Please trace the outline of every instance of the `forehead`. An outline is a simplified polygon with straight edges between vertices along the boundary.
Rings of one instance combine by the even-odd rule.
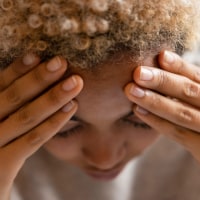
[[[132,53],[127,52],[125,53],[119,53],[114,55],[100,64],[91,68],[85,69],[78,68],[71,66],[69,68],[70,74],[79,74],[84,80],[85,86],[86,88],[87,84],[92,82],[94,87],[100,88],[104,85],[106,85],[108,89],[110,87],[109,86],[113,85],[117,86],[122,85],[122,84],[132,80],[132,74],[136,67],[143,65],[155,67],[159,66],[158,65],[157,60],[156,58],[158,54],[158,52],[152,53],[151,54],[147,53],[142,57],[136,56]]]
[[[147,56],[144,60],[140,61],[132,55],[128,54],[121,54],[115,56],[98,66],[95,71],[81,70],[76,69],[72,72],[79,74],[83,78],[84,82],[84,86],[82,91],[76,99],[79,105],[77,116],[78,116],[84,119],[91,118],[90,113],[96,113],[95,117],[105,116],[109,118],[116,116],[123,115],[131,111],[132,104],[127,98],[124,93],[124,88],[126,84],[132,81],[132,75],[135,68],[140,65],[157,66],[155,59],[155,55]],[[118,108],[118,110],[115,109]]]

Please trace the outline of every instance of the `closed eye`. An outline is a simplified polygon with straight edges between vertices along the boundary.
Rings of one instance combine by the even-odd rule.
[[[122,120],[126,123],[127,123],[135,127],[136,128],[151,129],[152,129],[149,125],[143,122],[139,122],[130,120],[128,119],[126,119]]]
[[[55,137],[66,137],[71,136],[75,134],[79,134],[80,132],[80,128],[81,130],[82,126],[80,122],[74,120],[70,120],[66,125],[67,126],[65,126],[60,130],[58,134],[55,135]]]
[[[130,113],[129,113],[126,117],[122,119],[122,121],[134,126],[134,127],[139,128],[148,129],[152,129],[149,125],[143,122],[138,118],[135,116],[133,112],[132,112]]]
[[[63,131],[59,132],[56,136],[65,138],[71,136],[76,135],[81,133],[80,129],[83,127],[81,125],[77,125],[79,126],[76,126],[68,130]]]
[[[74,118],[70,120],[66,126],[62,129],[61,130],[55,137],[60,137],[64,138],[76,135],[81,133],[81,128],[82,130],[83,126],[76,118]],[[122,123],[127,123],[127,124],[135,127],[136,128],[148,129],[152,129],[149,125],[143,122],[135,116],[133,112],[130,112],[126,117],[121,119],[120,121],[124,122]]]

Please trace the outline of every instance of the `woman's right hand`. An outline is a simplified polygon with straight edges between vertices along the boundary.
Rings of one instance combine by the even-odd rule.
[[[83,85],[83,81],[78,75],[74,75],[63,81],[59,82],[49,90],[46,89],[60,79],[67,70],[67,62],[61,57],[57,56],[48,62],[40,63],[40,59],[36,56],[32,54],[29,54],[22,59],[19,59],[13,63],[4,70],[0,72],[0,190],[1,200],[8,200],[10,191],[14,180],[17,174],[23,165],[26,159],[39,149],[42,145],[55,135],[68,121],[77,109],[77,103],[71,100],[81,91]]]

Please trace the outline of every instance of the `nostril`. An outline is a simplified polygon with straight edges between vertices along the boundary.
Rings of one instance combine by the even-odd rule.
[[[127,143],[123,143],[123,145],[121,145],[121,147],[116,148],[116,146],[111,146],[113,145],[105,146],[104,144],[103,148],[93,147],[92,149],[87,147],[88,148],[82,148],[82,150],[83,156],[87,165],[94,169],[104,171],[109,171],[109,170],[117,167],[123,163],[125,159],[127,151],[126,152],[127,147]]]

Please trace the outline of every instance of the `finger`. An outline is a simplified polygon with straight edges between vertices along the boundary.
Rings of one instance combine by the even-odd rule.
[[[5,69],[1,71],[0,72],[0,91],[4,90],[6,88],[17,79],[28,72],[29,71],[34,67],[38,65],[40,61],[40,58],[34,54],[30,53],[28,54],[22,58],[20,58],[15,61],[11,64]]]
[[[195,106],[199,107],[200,105],[199,101],[200,97],[200,85],[197,83],[193,81],[188,78],[159,69],[153,67],[149,67],[143,66],[142,67],[138,67],[135,71],[133,76],[136,83],[141,86],[144,87],[154,90],[167,96],[170,96],[184,101],[194,106]]]
[[[39,124],[58,110],[64,105],[68,102],[72,100],[81,90],[83,86],[83,81],[79,76],[73,75],[73,76],[64,81],[50,90],[48,92],[29,104],[16,112],[0,124],[0,131],[1,129],[0,136],[1,140],[0,141],[0,146],[3,146],[25,133]]]
[[[197,132],[187,129],[183,127],[178,126],[170,122],[151,113],[141,107],[137,106],[136,108],[135,106],[134,112],[140,119],[146,123],[151,127],[157,131],[159,133],[166,136],[171,139],[184,146],[187,150],[191,152],[194,157],[200,162],[200,136],[199,132]]]
[[[198,83],[200,83],[200,68],[190,63],[189,63],[176,54],[168,51],[164,51],[162,52],[161,52],[158,58],[159,63],[161,68],[162,68],[170,72],[182,75],[189,78],[190,79]]]
[[[47,119],[41,124],[29,132],[1,149],[1,158],[5,157],[5,161],[4,165],[8,171],[13,173],[11,177],[14,179],[14,177],[22,166],[25,160],[38,150],[41,146],[54,136],[68,121],[76,111],[77,109],[77,103],[75,102],[70,102],[70,103],[66,105],[58,111],[53,115]]]
[[[125,88],[125,92],[128,97],[131,101],[144,108],[152,113],[173,123],[181,126],[198,132],[200,129],[200,112],[196,109],[188,104],[184,104],[176,100],[171,99],[163,96],[154,92],[140,88],[134,84],[130,84]]]
[[[5,90],[4,91],[0,93],[0,109],[1,107],[0,115],[0,119],[2,119],[9,114],[13,112],[27,102],[36,96],[40,93],[50,85],[56,81],[63,75],[66,70],[66,64],[67,66],[66,60],[58,56],[57,56],[48,62],[40,64],[39,66],[22,77],[14,82],[14,83]]]

